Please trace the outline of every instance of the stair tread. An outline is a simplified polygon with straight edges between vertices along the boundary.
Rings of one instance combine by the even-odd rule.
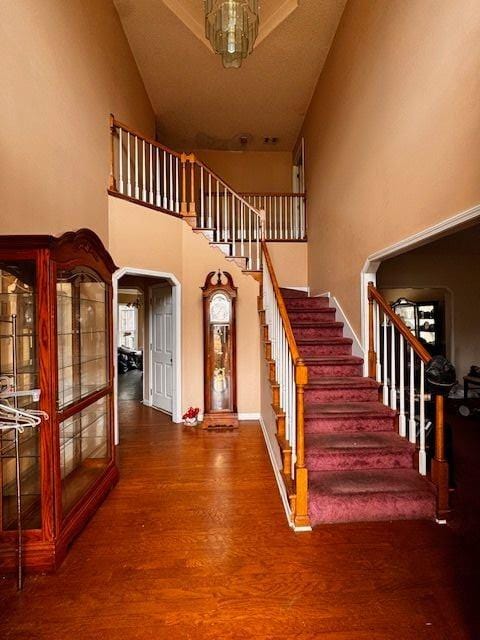
[[[344,325],[343,322],[331,321],[326,320],[324,321],[306,320],[308,321],[302,320],[291,320],[291,326],[301,328],[305,327],[308,328],[314,327],[312,328],[323,328],[332,327],[343,328]]]
[[[312,496],[346,496],[353,497],[361,495],[396,494],[407,494],[420,493],[434,495],[435,489],[431,483],[414,469],[369,469],[365,470],[329,471],[314,471],[309,473],[309,491]]]
[[[313,456],[316,454],[328,453],[334,451],[340,451],[344,452],[361,450],[365,451],[380,450],[384,452],[401,451],[405,450],[413,452],[416,449],[414,445],[394,432],[331,432],[327,433],[309,433],[305,434],[305,443],[307,447],[307,456]]]
[[[379,383],[370,378],[357,376],[347,377],[349,376],[341,377],[321,376],[319,377],[310,377],[306,388],[311,388],[320,387],[325,388],[354,389],[375,388],[379,388]]]
[[[319,417],[323,416],[336,417],[346,417],[357,416],[364,417],[369,416],[394,417],[397,412],[379,402],[343,402],[341,403],[330,402],[326,403],[307,403],[305,407],[305,417]]]
[[[347,338],[334,336],[325,336],[327,337],[305,338],[296,338],[297,345],[313,345],[311,346],[320,345],[349,345],[353,344],[353,340],[351,338]]]
[[[363,359],[359,357],[350,355],[317,355],[315,356],[305,356],[302,358],[305,364],[329,364],[333,365],[342,364],[363,364]]]
[[[294,314],[308,313],[311,314],[324,314],[326,313],[334,315],[336,313],[336,309],[331,307],[317,307],[310,309],[302,309],[296,308],[288,310],[289,315]]]

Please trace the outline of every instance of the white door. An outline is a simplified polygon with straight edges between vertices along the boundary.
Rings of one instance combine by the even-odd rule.
[[[172,407],[174,375],[174,338],[172,292],[172,286],[159,286],[151,288],[152,309],[151,372],[152,405],[167,412],[172,413]]]

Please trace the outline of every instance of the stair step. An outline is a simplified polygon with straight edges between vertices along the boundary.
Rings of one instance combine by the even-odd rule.
[[[328,322],[335,321],[335,315],[336,311],[334,308],[326,307],[320,307],[312,309],[290,309],[288,312],[291,322],[303,321],[316,323],[319,321],[326,321]]]
[[[363,371],[363,359],[352,355],[327,355],[323,356],[306,356],[302,359],[308,367],[309,375],[311,378],[322,376],[338,377],[345,376],[350,377],[361,376]]]
[[[297,321],[293,320],[291,324],[295,337],[299,339],[306,338],[319,338],[332,336],[339,337],[343,336],[343,322],[327,321],[319,321],[315,322],[311,321]]]
[[[231,252],[232,248],[230,243],[228,242],[216,242],[210,241],[210,245],[216,247],[221,251],[227,256],[231,256]]]
[[[310,433],[305,435],[306,455],[306,461],[308,469],[314,471],[350,470],[399,468],[412,469],[415,446],[394,432],[344,432],[334,433]]]
[[[353,342],[352,339],[348,338],[329,336],[331,337],[315,338],[300,338],[296,340],[300,352],[302,356],[343,355],[351,355],[351,351]]]
[[[288,311],[292,310],[301,309],[307,309],[328,308],[330,302],[329,298],[323,296],[319,297],[298,297],[296,298],[292,297],[284,296],[286,306]]]
[[[284,298],[306,298],[308,295],[306,291],[302,291],[297,289],[285,288],[281,287],[280,290]]]
[[[349,431],[366,431],[370,432],[377,431],[392,431],[394,427],[394,419],[397,413],[379,402],[350,402],[340,403],[329,402],[325,403],[305,403],[305,431],[310,433],[314,432],[319,433]]]
[[[309,403],[342,402],[362,402],[369,401],[373,402],[378,401],[378,394],[379,384],[370,378],[356,376],[352,377],[345,376],[341,377],[333,377],[329,376],[315,377],[311,376],[308,383],[305,387],[305,401]]]
[[[369,469],[368,471],[360,470],[334,471],[315,471],[309,474],[309,513],[312,524],[361,521],[378,521],[408,519],[433,519],[435,512],[435,491],[432,484],[412,469]]]

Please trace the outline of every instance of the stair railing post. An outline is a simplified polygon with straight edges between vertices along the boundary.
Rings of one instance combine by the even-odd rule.
[[[449,509],[449,467],[445,452],[445,403],[443,395],[436,395],[435,400],[435,452],[432,461],[431,473],[432,479],[437,488],[437,517],[439,520],[444,518]]]
[[[375,379],[376,375],[377,361],[377,355],[375,349],[374,321],[374,302],[369,289],[368,294],[369,322],[368,326],[369,336],[368,359],[368,372],[369,377]],[[373,283],[369,283],[369,286],[373,285]]]
[[[294,523],[296,527],[309,527],[310,523],[308,512],[308,471],[305,465],[305,446],[304,423],[304,387],[308,381],[308,369],[301,358],[296,360],[295,367],[296,399],[296,447],[295,480],[296,495],[295,506]]]
[[[186,157],[190,163],[190,192],[189,213],[191,216],[196,215],[195,192],[195,167],[196,161],[195,156],[193,153]]]
[[[181,207],[180,211],[182,215],[186,215],[188,212],[186,197],[186,192],[187,188],[186,181],[186,170],[187,154],[182,153],[180,158],[181,162],[182,170],[181,174],[182,178],[181,193]]]
[[[109,189],[113,191],[117,190],[115,175],[115,162],[114,139],[116,134],[115,125],[115,120],[113,114],[110,114],[110,166],[109,185]],[[122,151],[120,148],[119,155],[119,160],[121,163],[121,155]]]

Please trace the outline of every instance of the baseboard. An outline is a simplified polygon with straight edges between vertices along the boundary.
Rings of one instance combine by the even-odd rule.
[[[287,521],[290,527],[294,528],[292,521],[292,513],[291,511],[287,493],[280,471],[277,466],[273,449],[270,441],[265,423],[262,416],[260,415],[259,420],[269,456],[276,480],[280,495],[287,519]]]
[[[257,421],[261,420],[261,418],[260,413],[238,413],[238,419],[241,421]]]
[[[365,359],[365,354],[361,342],[358,337],[356,333],[350,323],[339,302],[335,297],[330,295],[330,299],[332,302],[332,306],[336,307],[336,321],[344,322],[344,329],[343,333],[345,338],[349,338],[353,340],[352,349],[352,355]]]

